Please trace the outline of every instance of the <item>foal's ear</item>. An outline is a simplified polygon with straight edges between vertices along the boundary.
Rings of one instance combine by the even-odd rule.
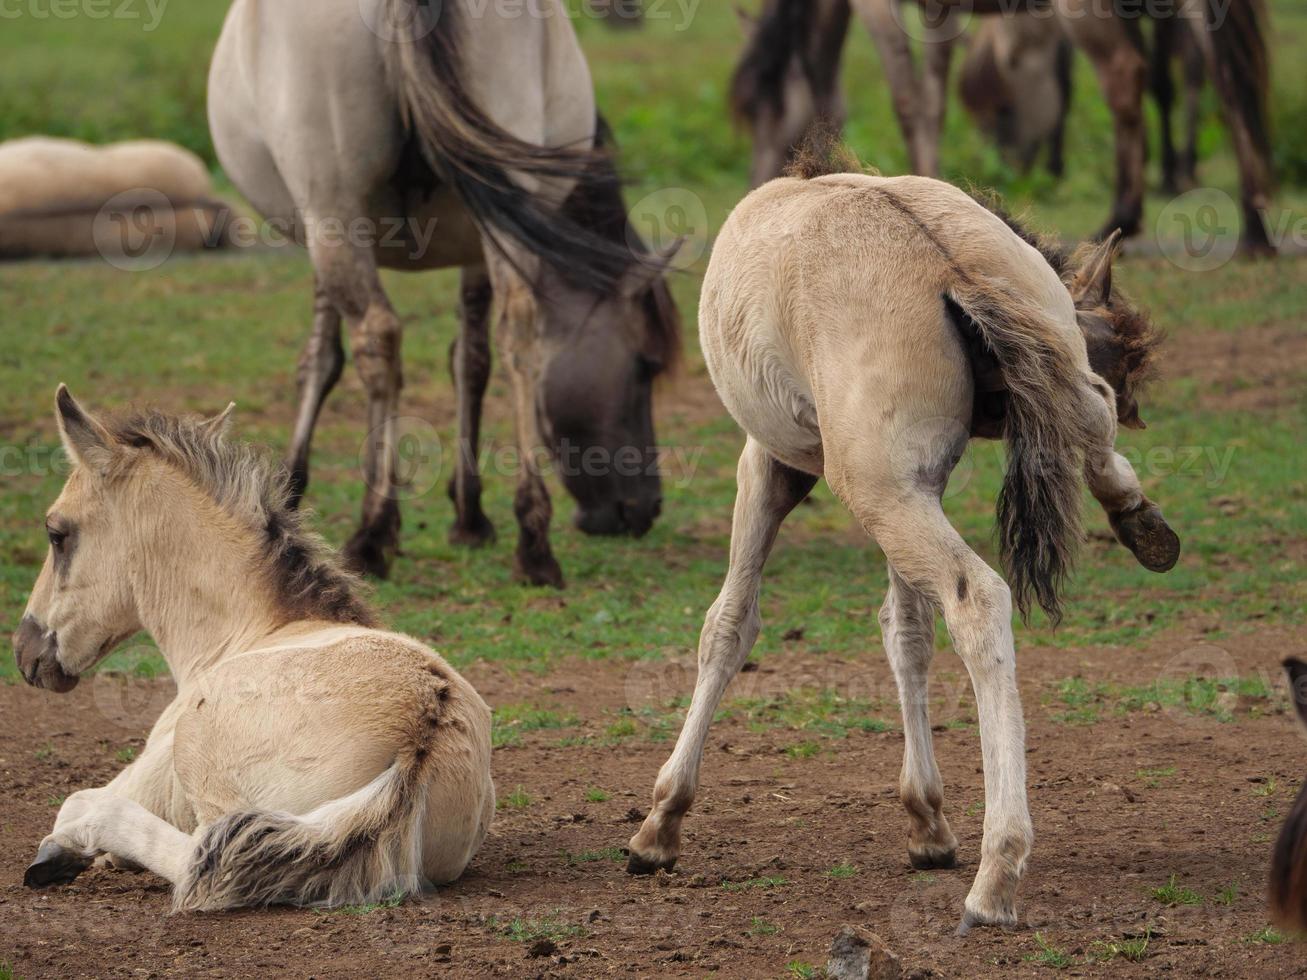
[[[1073,299],[1078,307],[1091,308],[1097,306],[1106,306],[1110,300],[1112,285],[1112,264],[1120,250],[1121,231],[1117,229],[1091,253],[1074,276],[1071,290]]]
[[[56,391],[56,417],[62,441],[69,456],[74,462],[96,472],[103,472],[112,457],[112,438],[102,424],[79,405],[62,382]]]
[[[1303,724],[1307,726],[1307,664],[1295,658],[1290,658],[1285,660],[1283,664],[1289,679],[1290,695],[1299,718]]]
[[[662,250],[639,256],[624,273],[618,283],[617,290],[620,295],[629,300],[635,300],[641,297],[661,278],[667,273],[686,239],[681,235],[670,246]]]
[[[234,400],[219,414],[202,422],[199,427],[204,434],[211,437],[220,438],[225,436],[230,428],[231,418],[236,407]]]

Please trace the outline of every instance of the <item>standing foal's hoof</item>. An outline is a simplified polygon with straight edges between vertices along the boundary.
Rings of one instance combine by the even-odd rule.
[[[93,863],[93,859],[65,849],[53,841],[46,841],[40,847],[33,863],[26,871],[24,877],[24,886],[33,889],[40,889],[56,885],[65,885],[72,882]]]
[[[1181,547],[1179,538],[1166,522],[1159,508],[1150,502],[1146,502],[1137,509],[1112,516],[1110,521],[1118,540],[1133,553],[1141,565],[1154,572],[1166,572],[1175,565],[1180,554]]]

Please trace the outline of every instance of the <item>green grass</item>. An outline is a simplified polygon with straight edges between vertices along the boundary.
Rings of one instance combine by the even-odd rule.
[[[834,879],[846,879],[851,878],[857,875],[859,870],[856,866],[846,860],[828,870],[825,875]]]
[[[610,793],[602,789],[595,787],[591,787],[586,790],[584,797],[587,802],[600,803],[608,801],[611,797]]]
[[[1268,925],[1257,932],[1247,937],[1246,941],[1253,944],[1276,945],[1283,944],[1286,940],[1285,935],[1275,928]]]
[[[533,801],[522,786],[518,784],[513,791],[506,796],[499,798],[497,802],[497,809],[502,810],[508,809],[519,810],[528,808]]]
[[[405,902],[405,896],[401,894],[394,894],[377,902],[357,905],[345,905],[332,909],[320,910],[325,913],[330,914],[350,915],[359,916],[369,915],[379,911],[397,908]]]
[[[786,968],[789,975],[800,980],[812,980],[824,975],[824,971],[821,967],[815,966],[799,960],[794,960],[787,963]]]
[[[626,860],[626,855],[622,848],[613,847],[597,850],[587,851],[576,854],[566,854],[566,864],[575,865],[603,861],[622,862]]]
[[[1148,769],[1139,769],[1135,775],[1149,788],[1158,788],[1163,780],[1174,776],[1178,770],[1174,766],[1160,768]]]
[[[115,759],[122,763],[129,764],[135,760],[138,751],[133,747],[128,746],[120,749],[115,753]]]
[[[497,748],[518,743],[524,733],[543,730],[555,730],[575,726],[579,720],[573,715],[562,715],[555,711],[537,708],[527,704],[502,705],[494,710],[494,727],[492,733],[492,745]]]
[[[486,919],[486,925],[496,932],[516,942],[527,943],[542,939],[547,939],[555,941],[584,935],[586,931],[579,926],[567,923],[556,916],[537,918],[516,917],[505,922],[494,915]]]
[[[289,248],[251,254],[175,258],[149,273],[126,273],[92,262],[0,265],[6,339],[0,354],[0,443],[18,464],[0,496],[0,622],[16,624],[45,555],[42,515],[62,485],[50,399],[61,379],[93,408],[152,403],[168,409],[213,412],[235,399],[237,432],[280,453],[287,444],[294,408],[294,364],[311,316],[311,273],[304,253]],[[718,591],[724,569],[740,433],[724,411],[698,412],[664,397],[659,410],[659,439],[696,463],[667,475],[664,517],[639,541],[586,538],[568,525],[571,506],[556,484],[554,546],[570,580],[564,604],[512,581],[513,480],[487,472],[485,507],[501,532],[495,545],[474,553],[449,546],[444,535],[452,513],[441,480],[404,506],[403,554],[375,596],[388,625],[433,643],[458,669],[483,660],[511,670],[545,672],[567,658],[640,662],[693,654],[704,612]],[[1087,644],[1141,645],[1195,613],[1220,620],[1208,642],[1260,625],[1300,625],[1306,600],[1294,544],[1307,531],[1307,497],[1296,447],[1304,441],[1303,405],[1233,411],[1196,381],[1171,378],[1144,398],[1148,431],[1122,433],[1120,445],[1184,539],[1184,557],[1165,577],[1145,572],[1118,546],[1095,539],[1084,549],[1057,632],[1037,613],[1017,641],[1071,648]],[[176,140],[216,167],[204,110],[206,65],[229,0],[168,4],[156,30],[121,20],[11,18],[0,32],[0,139],[38,132],[103,140],[148,136]],[[749,148],[725,112],[727,84],[742,40],[730,3],[703,3],[687,31],[656,21],[643,32],[611,32],[586,19],[578,24],[603,107],[621,142],[631,202],[660,188],[684,188],[702,200],[713,231],[746,190]],[[884,564],[853,532],[848,514],[824,486],[788,520],[767,570],[756,662],[793,648],[836,660],[862,658],[878,634],[875,614],[886,586]],[[945,176],[996,185],[1039,227],[1077,238],[1105,217],[1112,169],[1110,119],[1084,58],[1079,59],[1065,182],[1011,172],[954,105],[943,142]],[[1307,262],[1231,263],[1211,273],[1188,274],[1158,257],[1123,261],[1117,280],[1153,312],[1177,349],[1199,334],[1265,327],[1302,332],[1307,321]],[[406,322],[404,411],[427,416],[449,447],[454,436],[446,354],[456,326],[457,274],[387,275],[383,281]],[[357,459],[365,426],[360,386],[351,368],[322,415],[308,500],[328,541],[341,544],[353,529],[362,492]],[[1275,0],[1277,152],[1283,179],[1277,205],[1307,215],[1307,108],[1295,55],[1307,42],[1307,12],[1291,0]],[[864,31],[854,29],[846,61],[850,143],[870,163],[891,174],[907,164],[876,55]],[[729,708],[762,728],[793,729],[800,744],[888,729],[893,707],[813,692]],[[997,566],[992,512],[1002,473],[1002,446],[975,443],[945,504],[953,523],[984,559]],[[1232,194],[1238,188],[1232,157],[1208,92],[1201,141],[1201,178]],[[1218,680],[1188,688],[1139,689],[1132,695],[1220,720],[1228,717]],[[703,260],[672,285],[686,322],[686,375],[708,388],[694,323]],[[167,671],[149,639],[137,638],[103,668],[146,678]],[[496,374],[485,434],[489,454],[512,442],[505,381]],[[667,738],[670,732],[639,717],[617,719],[603,739]],[[1094,700],[1055,708],[1067,723],[1092,724],[1108,710]],[[510,746],[531,729],[529,717],[507,718],[500,709],[494,742]],[[1102,532],[1107,522],[1086,495],[1087,527]],[[13,658],[0,658],[0,679],[15,680]],[[1163,199],[1150,193],[1148,220],[1157,218]],[[784,630],[802,625],[802,639],[782,642]],[[1231,378],[1231,390],[1261,382]]]
[[[1238,897],[1238,889],[1233,883],[1217,893],[1214,897],[1214,901],[1219,904],[1228,907],[1234,904]]]
[[[1166,885],[1152,890],[1151,895],[1157,901],[1167,906],[1182,905],[1201,905],[1202,897],[1195,891],[1187,887],[1178,885],[1176,875],[1172,875]]]
[[[20,980],[9,963],[0,961],[0,980]]]
[[[750,936],[768,936],[777,934],[781,931],[781,927],[762,918],[756,916],[752,918],[750,926],[747,931]]]
[[[1131,962],[1140,962],[1147,958],[1151,939],[1151,928],[1146,928],[1143,936],[1095,942],[1089,951],[1088,959],[1095,962],[1107,962],[1117,959],[1121,959]]]
[[[1063,969],[1070,965],[1072,961],[1070,956],[1062,949],[1052,945],[1041,933],[1036,932],[1033,939],[1038,947],[1038,952],[1026,955],[1024,959],[1029,962],[1035,962],[1056,969]]]
[[[787,879],[781,876],[763,876],[737,882],[722,880],[721,885],[722,889],[726,891],[766,890],[783,886],[789,883]]]

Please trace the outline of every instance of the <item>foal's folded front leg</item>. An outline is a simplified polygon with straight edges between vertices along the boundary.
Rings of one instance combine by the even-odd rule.
[[[1174,566],[1179,558],[1181,547],[1179,538],[1165,520],[1159,507],[1145,496],[1137,476],[1129,462],[1112,448],[1113,433],[1106,436],[1103,446],[1088,453],[1085,462],[1086,482],[1106,513],[1116,538],[1132,552],[1141,565],[1153,572],[1166,572]]]
[[[194,846],[192,838],[130,800],[116,795],[107,789],[91,789],[72,794],[61,807],[54,829],[43,841],[32,864],[25,873],[24,884],[31,889],[69,883],[89,867],[98,855],[110,853],[153,872],[175,884],[181,880],[190,861]]]

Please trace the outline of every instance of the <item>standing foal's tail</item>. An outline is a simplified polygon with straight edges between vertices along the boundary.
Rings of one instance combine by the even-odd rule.
[[[428,7],[425,0],[384,0],[382,13],[393,38],[381,40],[382,55],[404,119],[417,138],[424,157],[439,177],[453,188],[482,231],[501,246],[509,238],[554,268],[565,280],[603,295],[611,294],[633,258],[628,250],[583,226],[523,186],[520,178],[576,183],[595,179],[605,166],[605,155],[588,146],[550,148],[526,142],[497,125],[473,101],[461,76],[472,69],[460,56],[460,6],[451,0]],[[500,71],[501,67],[477,66],[483,70]]]
[[[1093,392],[1069,349],[1048,322],[1047,314],[992,280],[970,278],[954,286],[944,298],[950,315],[960,330],[976,334],[997,359],[1008,392],[1005,423],[1008,463],[997,509],[1001,554],[1021,616],[1028,617],[1032,595],[1054,623],[1061,619],[1060,589],[1072,566],[1081,534],[1080,517],[1084,451],[1093,438],[1086,413],[1098,408],[1084,398]]]
[[[420,830],[426,804],[425,779],[427,752],[417,751],[406,761],[399,760],[365,787],[346,797],[326,804],[303,816],[261,811],[232,812],[209,827],[200,840],[185,879],[176,887],[174,911],[208,911],[272,905],[325,906],[363,904],[420,890],[423,842]]]

